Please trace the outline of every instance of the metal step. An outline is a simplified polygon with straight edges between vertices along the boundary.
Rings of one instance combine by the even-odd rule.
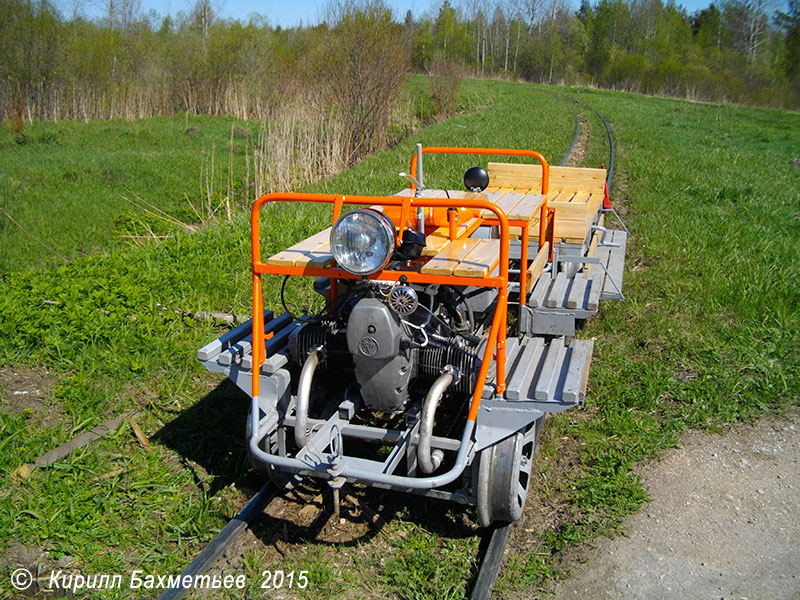
[[[569,346],[565,345],[563,337],[556,337],[547,345],[541,337],[528,337],[523,340],[514,353],[510,354],[507,362],[509,366],[506,378],[507,386],[505,397],[509,402],[524,402],[527,408],[534,408],[548,412],[557,412],[584,402],[593,348],[593,340],[572,340]]]
[[[547,312],[570,313],[577,319],[587,319],[595,315],[598,311],[598,300],[602,292],[603,282],[602,277],[595,281],[596,271],[588,280],[580,272],[570,279],[563,272],[558,274],[553,279],[549,273],[544,273],[538,280],[527,301],[527,306],[539,312]],[[598,274],[604,276],[604,273]]]
[[[249,394],[252,389],[252,320],[221,336],[198,351],[199,362],[209,371],[226,375],[241,389]],[[270,315],[265,314],[265,333],[273,335],[265,342],[265,352],[266,358],[260,369],[262,388],[270,376],[277,374],[289,362],[287,341],[291,334],[299,325],[288,313],[272,319],[272,313],[268,311]],[[265,385],[277,386],[279,382],[271,382]]]

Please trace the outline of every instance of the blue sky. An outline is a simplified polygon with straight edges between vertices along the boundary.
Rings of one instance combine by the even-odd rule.
[[[212,0],[212,6],[216,7],[220,15],[225,18],[235,18],[246,22],[248,15],[255,12],[267,17],[271,24],[289,27],[297,25],[301,22],[305,25],[318,22],[326,4],[326,0],[263,0],[259,1],[235,0]],[[142,10],[147,13],[153,10],[160,15],[188,12],[194,4],[194,0],[141,0]],[[396,16],[402,18],[409,9],[416,15],[431,11],[431,7],[438,7],[442,0],[386,0],[394,8]],[[677,4],[682,5],[691,13],[710,4],[712,0],[679,0]],[[84,10],[87,15],[92,16],[99,14],[98,5],[103,4],[103,0],[87,0]],[[71,9],[71,0],[61,0],[62,9]],[[572,4],[577,8],[578,0],[572,0]],[[455,5],[459,5],[459,0],[451,1]]]

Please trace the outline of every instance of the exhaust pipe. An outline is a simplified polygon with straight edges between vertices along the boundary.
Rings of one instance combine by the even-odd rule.
[[[435,413],[439,402],[444,392],[453,382],[459,380],[457,369],[448,364],[431,387],[424,401],[423,406],[420,426],[419,441],[417,447],[417,458],[418,464],[423,473],[430,474],[440,467],[444,455],[442,450],[438,449],[431,452],[431,443]]]
[[[294,431],[294,438],[297,445],[300,449],[308,443],[308,413],[310,401],[310,395],[311,385],[315,371],[321,359],[325,358],[325,352],[321,344],[313,347],[303,365],[299,379],[296,406],[296,417]]]

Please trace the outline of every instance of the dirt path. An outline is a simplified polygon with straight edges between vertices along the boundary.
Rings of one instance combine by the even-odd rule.
[[[601,538],[593,548],[576,555],[572,578],[561,583],[554,591],[552,598],[677,600],[694,599],[800,600],[800,414],[796,409],[782,420],[764,420],[753,426],[739,426],[722,436],[691,431],[683,437],[683,447],[669,452],[663,460],[647,467],[642,475],[653,499],[626,522],[627,535],[613,540]]]

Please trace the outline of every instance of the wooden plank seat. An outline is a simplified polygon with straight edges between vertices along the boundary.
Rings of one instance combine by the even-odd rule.
[[[330,266],[333,262],[333,257],[331,253],[329,243],[331,226],[317,233],[283,251],[268,258],[265,264],[276,266],[287,266],[317,268],[324,268]]]
[[[462,238],[450,242],[421,268],[421,273],[435,275],[451,275],[467,277],[485,277],[492,273],[499,263],[500,244],[499,240],[491,239]]]
[[[544,196],[531,190],[508,192],[501,190],[497,190],[487,194],[488,199],[504,211],[509,221],[523,221],[530,222],[535,219],[538,222],[540,208],[544,200]],[[485,219],[496,219],[496,214],[489,210],[484,210],[481,216]]]
[[[436,255],[444,249],[450,241],[450,237],[449,226],[443,226],[426,235],[426,245],[422,252],[422,256],[432,256]],[[457,226],[457,240],[468,234],[478,223],[478,219],[474,218]]]
[[[582,168],[551,166],[548,196],[548,208],[556,208],[554,237],[557,241],[564,239],[569,243],[583,243],[587,238],[603,200],[606,173],[605,169]],[[542,170],[540,165],[503,163],[489,163],[488,170],[490,177],[489,193],[522,194],[535,192],[541,189]],[[538,224],[538,214],[531,220],[531,226]]]

